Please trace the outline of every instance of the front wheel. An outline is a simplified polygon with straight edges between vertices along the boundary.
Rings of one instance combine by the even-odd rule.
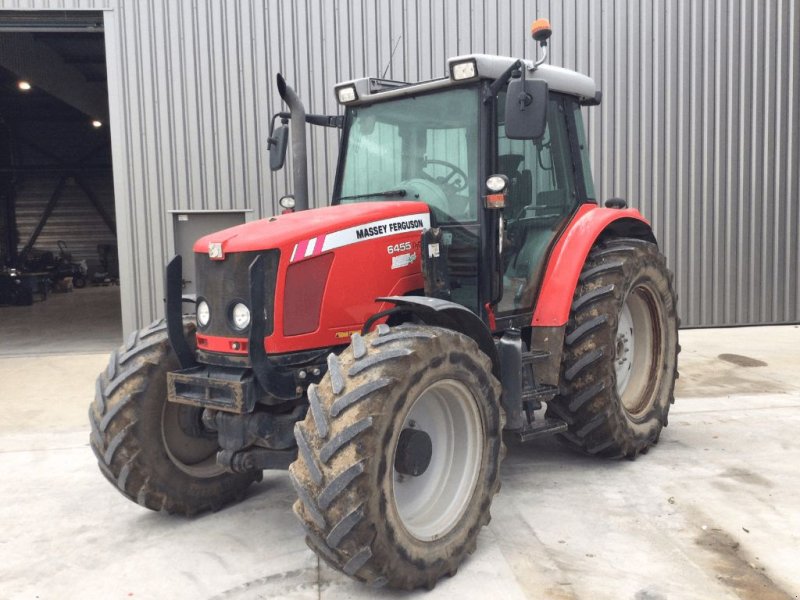
[[[677,299],[665,258],[654,244],[639,239],[611,239],[596,246],[589,255],[579,279],[566,332],[559,395],[548,404],[548,414],[565,420],[570,428],[561,438],[570,445],[586,453],[610,457],[634,458],[658,441],[661,430],[666,426],[677,374],[678,334]]]
[[[452,575],[466,556],[474,550],[479,530],[489,522],[489,506],[499,487],[499,466],[503,449],[501,436],[500,385],[492,374],[491,363],[472,340],[458,333],[434,327],[405,325],[394,328],[381,324],[376,331],[363,337],[354,335],[351,346],[339,356],[329,356],[329,371],[318,386],[309,387],[309,413],[294,429],[299,449],[297,461],[290,467],[291,478],[299,497],[293,508],[307,530],[307,544],[331,565],[359,581],[403,589],[433,586],[444,574]]]
[[[219,449],[216,434],[205,431],[201,419],[201,409],[169,402],[167,398],[166,373],[180,367],[168,341],[164,320],[132,334],[126,344],[112,354],[107,368],[97,379],[95,399],[89,410],[91,426],[91,445],[102,473],[127,498],[149,509],[187,515],[220,508],[226,504],[243,497],[245,490],[252,482],[261,478],[261,472],[230,474],[217,464],[216,454]],[[194,323],[184,320],[184,332],[188,339],[193,337]]]

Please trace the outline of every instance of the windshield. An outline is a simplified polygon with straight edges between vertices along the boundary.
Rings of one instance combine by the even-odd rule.
[[[476,87],[454,89],[351,108],[347,112],[347,139],[339,195],[333,202],[345,203],[386,199],[396,200],[400,199],[417,200],[427,203],[439,222],[469,222],[477,220],[478,128],[479,94]]]

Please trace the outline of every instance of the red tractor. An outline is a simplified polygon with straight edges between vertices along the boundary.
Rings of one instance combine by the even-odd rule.
[[[524,441],[552,432],[580,452],[612,458],[634,458],[657,442],[673,399],[678,347],[676,299],[671,276],[648,222],[619,198],[597,205],[580,107],[600,103],[600,94],[591,78],[542,63],[497,56],[467,55],[448,60],[448,77],[415,84],[368,78],[341,83],[334,88],[344,116],[307,115],[293,90],[278,76],[279,92],[291,111],[275,115],[270,139],[272,168],[282,168],[291,124],[295,195],[281,199],[283,214],[208,235],[194,245],[197,289],[194,316],[183,315],[181,256],[167,265],[167,318],[131,335],[99,377],[91,410],[91,444],[104,475],[128,498],[147,508],[190,515],[240,500],[265,469],[287,469],[298,496],[293,509],[305,528],[309,546],[331,565],[359,581],[398,588],[432,587],[443,575],[452,575],[474,547],[498,487],[504,433]],[[342,129],[340,153],[331,206],[308,210],[305,123]],[[536,21],[532,32],[545,54],[550,25]]]

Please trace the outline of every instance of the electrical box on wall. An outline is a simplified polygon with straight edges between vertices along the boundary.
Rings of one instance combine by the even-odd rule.
[[[174,210],[169,211],[172,215],[174,247],[174,253],[183,256],[183,294],[195,294],[195,284],[193,280],[195,269],[193,246],[196,240],[205,235],[217,231],[245,223],[253,209],[244,210],[188,210],[184,211]]]

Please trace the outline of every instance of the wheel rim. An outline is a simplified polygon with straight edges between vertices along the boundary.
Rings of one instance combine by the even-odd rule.
[[[394,468],[397,445],[392,452],[394,505],[403,525],[412,536],[423,541],[431,541],[446,535],[458,522],[466,511],[477,483],[483,456],[484,430],[475,398],[466,386],[456,380],[446,379],[432,384],[415,400],[405,419],[403,427],[421,430],[430,436],[432,448],[430,462],[424,472],[417,476],[404,475]]]
[[[217,440],[188,434],[181,425],[181,416],[186,417],[186,412],[182,416],[180,411],[189,411],[193,408],[166,401],[162,413],[162,438],[165,449],[169,458],[176,467],[188,475],[198,478],[209,478],[225,473],[224,468],[219,465],[216,460],[216,454],[219,448]]]
[[[658,306],[653,291],[645,285],[640,285],[630,292],[620,312],[617,331],[614,363],[616,379],[616,389],[623,406],[630,416],[635,418],[646,413],[654,400],[652,392],[657,382],[658,373],[655,368],[661,361],[663,352],[661,347],[662,339]]]

